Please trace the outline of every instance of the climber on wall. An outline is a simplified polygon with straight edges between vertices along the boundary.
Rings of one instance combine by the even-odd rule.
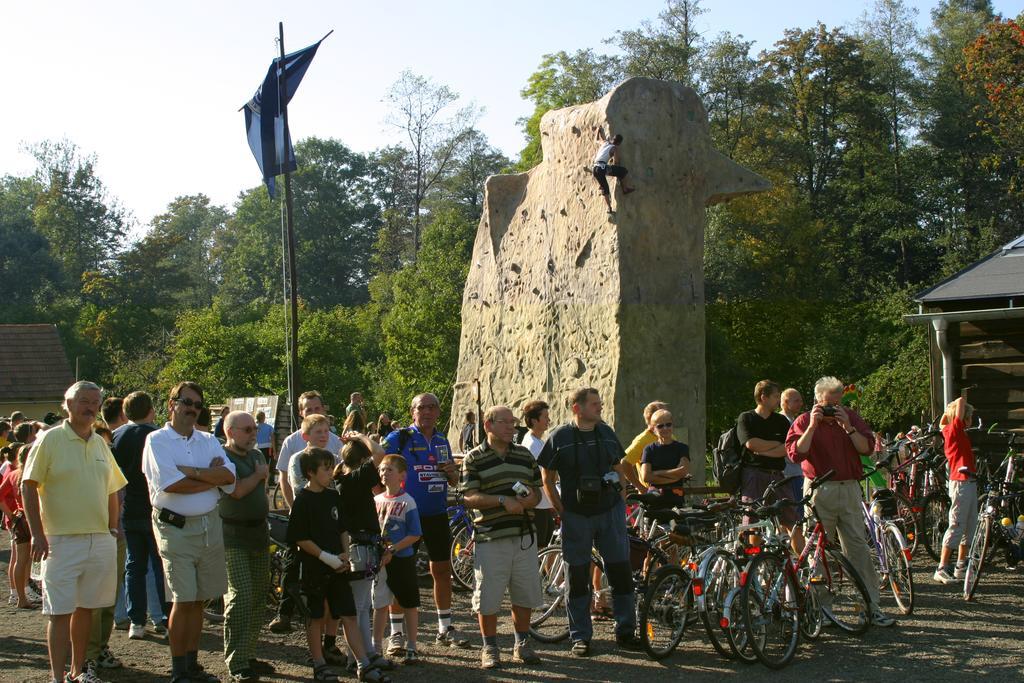
[[[628,170],[624,167],[609,163],[617,156],[617,150],[623,139],[621,133],[608,140],[604,135],[603,128],[597,128],[596,140],[600,146],[593,163],[593,174],[600,186],[603,199],[606,203],[609,215],[614,213],[610,200],[610,191],[607,176],[618,178],[625,195],[633,192],[636,188],[630,187],[625,180]]]

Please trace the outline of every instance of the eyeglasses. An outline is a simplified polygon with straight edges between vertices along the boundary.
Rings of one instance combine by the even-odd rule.
[[[673,423],[671,422],[667,422],[669,423],[664,423],[656,425],[655,428],[659,430],[672,428],[673,427]]]
[[[239,431],[245,433],[253,433],[258,429],[254,426],[248,426],[241,428],[232,428],[231,431]]]
[[[202,400],[198,401],[194,401],[189,398],[176,398],[175,401],[185,406],[190,408],[194,407],[195,409],[200,410],[205,406],[204,402]]]

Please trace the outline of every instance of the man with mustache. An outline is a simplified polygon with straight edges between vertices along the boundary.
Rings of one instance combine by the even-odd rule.
[[[163,428],[148,434],[143,453],[143,470],[148,481],[154,532],[165,572],[165,581],[170,590],[172,605],[168,629],[172,663],[171,683],[194,683],[220,680],[204,671],[198,660],[198,649],[203,621],[203,602],[223,596],[228,588],[221,517],[218,513],[218,503],[222,493],[229,494],[235,490],[235,466],[225,455],[223,448],[215,436],[195,429],[196,421],[205,404],[202,389],[197,383],[178,382],[169,394],[168,409],[170,420]]]
[[[91,382],[79,381],[65,392],[65,407],[69,416],[62,425],[43,432],[31,449],[22,478],[22,493],[25,510],[32,536],[32,556],[34,561],[43,560],[44,601],[43,613],[49,617],[47,636],[52,681],[91,683],[97,679],[83,668],[94,610],[114,605],[118,570],[116,566],[119,507],[117,492],[126,485],[126,480],[103,438],[92,430],[102,400],[100,387]],[[70,674],[65,678],[65,663],[70,653],[72,662]]]

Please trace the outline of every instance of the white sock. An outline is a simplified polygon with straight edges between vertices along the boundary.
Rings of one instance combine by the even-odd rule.
[[[440,634],[444,634],[447,633],[451,626],[452,618],[450,609],[448,610],[437,610],[438,624],[438,629]]]

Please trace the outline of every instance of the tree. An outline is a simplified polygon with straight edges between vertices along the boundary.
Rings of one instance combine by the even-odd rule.
[[[467,221],[455,209],[436,213],[424,233],[424,243],[418,260],[393,275],[385,276],[371,287],[380,317],[380,347],[384,358],[383,363],[372,376],[377,403],[397,409],[408,405],[411,397],[427,390],[444,399],[451,388],[457,367],[462,297],[472,251],[475,223]]]
[[[523,128],[527,144],[520,154],[518,165],[519,170],[526,171],[541,162],[542,156],[540,122],[543,115],[550,110],[593,101],[603,96],[621,77],[621,66],[616,58],[596,54],[590,49],[576,51],[571,55],[563,51],[544,55],[538,69],[529,77],[527,85],[519,94],[534,103],[534,110],[530,117],[519,121]]]
[[[67,140],[56,141],[45,141],[28,148],[39,164],[34,178],[41,188],[33,210],[33,220],[36,231],[47,239],[51,253],[61,264],[70,283],[78,283],[83,273],[89,270],[99,270],[115,255],[119,247],[119,240],[125,235],[126,221],[125,213],[109,195],[95,172],[96,159],[94,155],[83,156],[76,145]]]
[[[187,281],[189,286],[181,286],[171,295],[179,308],[195,308],[209,306],[213,299],[221,282],[220,263],[212,256],[218,235],[223,231],[229,213],[222,207],[211,204],[209,198],[203,194],[188,196],[179,196],[169,203],[166,211],[152,219],[147,239],[163,245],[170,251],[157,255],[176,271],[179,284]]]
[[[757,61],[750,56],[752,41],[746,41],[740,36],[723,33],[708,45],[704,53],[701,69],[703,76],[701,87],[703,101],[707,110],[711,136],[716,149],[729,156],[736,154],[742,141],[750,136],[755,106],[758,100],[757,91],[760,75]]]
[[[37,310],[46,306],[64,285],[64,274],[60,264],[51,256],[47,239],[36,231],[33,221],[33,207],[41,188],[34,179],[8,176],[0,179],[0,274],[5,300],[5,319],[9,322],[25,322],[37,320]]]
[[[472,104],[446,115],[452,105],[459,99],[459,95],[446,86],[437,84],[426,78],[405,70],[390,88],[385,98],[390,108],[386,121],[404,134],[409,144],[413,177],[413,255],[417,257],[421,244],[422,206],[427,193],[444,175],[455,161],[459,149],[465,142],[480,115],[480,111]]]
[[[700,7],[700,0],[669,0],[666,8],[658,16],[658,23],[644,21],[638,29],[617,32],[616,37],[605,41],[617,46],[625,53],[622,62],[622,68],[626,77],[643,77],[680,82],[691,87],[696,87],[703,40],[695,25],[697,18],[706,11]]]
[[[1016,195],[1019,200],[1024,198],[1024,27],[1024,14],[1020,14],[1019,21],[997,19],[964,50],[965,61],[958,71],[968,93],[976,98],[975,113],[980,132],[991,140],[993,148],[985,160],[987,167],[996,172],[1004,172],[1008,182],[1008,192]]]
[[[486,136],[478,130],[472,130],[467,137],[450,172],[439,186],[435,197],[429,201],[432,208],[451,206],[458,208],[468,221],[475,222],[479,220],[482,209],[485,181],[490,176],[507,170],[511,165],[511,161],[499,150],[491,146]]]

